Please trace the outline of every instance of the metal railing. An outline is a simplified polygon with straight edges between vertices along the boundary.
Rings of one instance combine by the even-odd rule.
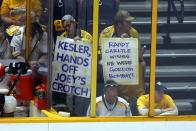
[[[167,28],[169,28],[170,24],[171,24],[171,14],[173,13],[174,15],[177,19],[179,23],[183,23],[184,19],[184,0],[168,0],[168,4],[167,17]],[[166,31],[166,36],[164,36],[164,43],[169,44],[171,43],[170,30],[168,29],[167,32]],[[175,1],[181,2],[180,3],[180,10],[178,10],[176,6]]]

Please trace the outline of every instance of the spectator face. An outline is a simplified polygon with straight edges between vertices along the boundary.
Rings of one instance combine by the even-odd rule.
[[[70,38],[73,38],[75,36],[76,28],[76,24],[73,22],[68,22],[64,21],[63,24],[63,26],[66,32],[68,32]]]
[[[157,103],[161,102],[161,101],[163,98],[164,92],[162,91],[155,91],[155,102]]]
[[[64,26],[65,31],[69,32],[70,30],[71,23],[69,22],[64,21],[63,24],[63,28]]]
[[[107,102],[111,104],[115,102],[117,95],[117,88],[108,88],[105,92],[105,97]]]
[[[122,28],[121,26],[123,33],[125,33],[129,34],[131,27],[131,23],[128,21],[123,21],[122,24]]]
[[[70,38],[74,38],[76,34],[76,23],[72,22],[71,21],[70,27],[69,36]]]

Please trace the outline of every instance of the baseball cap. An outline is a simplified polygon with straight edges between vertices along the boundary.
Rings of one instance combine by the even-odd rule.
[[[5,102],[3,110],[4,113],[11,113],[15,112],[17,103],[15,97],[11,96],[5,96]]]
[[[155,85],[155,90],[159,92],[161,92],[166,90],[168,89],[164,86],[162,84],[160,81],[157,81]],[[146,93],[149,93],[150,89],[150,85],[145,85],[145,89]]]
[[[132,22],[135,18],[136,17],[132,17],[129,13],[129,12],[124,10],[120,10],[120,12],[119,10],[115,16],[114,21],[116,23],[124,21]]]
[[[68,14],[66,16],[65,14],[62,18],[62,21],[71,22],[75,22],[76,24],[76,21],[74,17]]]
[[[159,92],[165,91],[167,88],[165,86],[164,87],[160,81],[158,81],[155,86],[155,90]]]
[[[104,86],[105,89],[110,88],[117,88],[119,85],[113,80],[107,80]]]

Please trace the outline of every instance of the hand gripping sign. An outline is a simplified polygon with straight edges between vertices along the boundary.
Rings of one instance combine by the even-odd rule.
[[[135,85],[139,84],[139,74],[138,67],[139,69],[138,52],[138,39],[134,38],[104,38],[102,41],[102,51],[103,67],[104,79],[105,81],[110,80],[115,80],[118,84],[123,85]]]
[[[54,59],[52,64],[53,68],[52,73],[52,90],[56,92],[67,93],[72,94],[78,96],[89,98],[90,97],[91,79],[91,66],[92,48],[90,43],[86,43],[82,41],[76,41],[76,43],[73,39],[65,38],[58,37],[57,40],[55,48]]]

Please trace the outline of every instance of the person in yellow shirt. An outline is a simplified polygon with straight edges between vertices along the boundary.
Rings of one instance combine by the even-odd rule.
[[[157,82],[156,84],[155,91],[156,89],[155,94],[155,104],[154,109],[155,115],[178,115],[178,110],[173,100],[169,95],[165,94],[164,93],[165,89],[166,91],[166,87],[165,87],[160,83],[162,82]],[[138,111],[140,115],[148,115],[149,109],[149,94],[145,95],[143,95],[139,97],[137,101],[137,105]]]
[[[9,26],[10,25],[16,25],[20,26],[24,24],[25,19],[26,15],[26,0],[3,0],[1,7],[1,18],[4,23]],[[40,0],[31,0],[32,11],[32,15],[36,16],[34,17],[38,19],[39,19],[40,15],[41,17],[42,8]]]
[[[105,38],[111,38],[115,37],[122,38],[135,38],[139,39],[139,34],[137,30],[132,26],[132,22],[135,18],[131,16],[130,16],[129,12],[124,10],[119,10],[121,11],[118,11],[114,19],[114,25],[108,27],[103,30],[100,35],[99,44],[101,44],[102,39]],[[121,85],[119,89],[119,93],[121,97],[125,98],[127,100],[131,100],[133,97],[138,96],[139,96],[144,93],[144,82],[145,70],[146,64],[143,58],[141,46],[140,41],[139,43],[139,51],[138,49],[139,55],[139,64],[140,68],[139,73],[141,77],[140,77],[138,86],[134,86],[130,87],[129,85]],[[101,51],[101,47],[100,45],[100,49]]]
[[[76,41],[77,40],[81,40],[87,42],[92,43],[92,38],[91,34],[84,30],[77,30],[77,23],[74,17],[68,14],[64,16],[63,17],[61,20],[55,20],[54,23],[55,29],[58,33],[60,37],[72,38],[73,39]]]

